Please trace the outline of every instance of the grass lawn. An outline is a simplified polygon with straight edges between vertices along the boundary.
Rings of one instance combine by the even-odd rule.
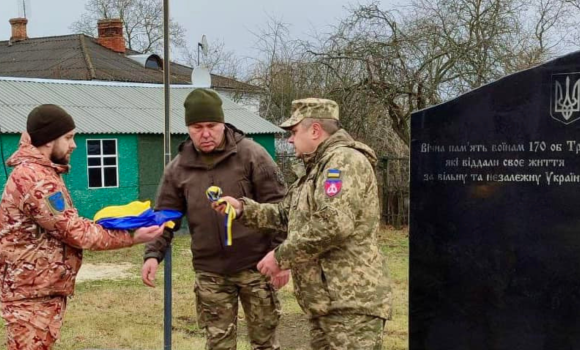
[[[161,265],[157,278],[157,287],[153,289],[144,286],[140,279],[143,246],[138,246],[130,249],[105,252],[85,252],[84,263],[98,264],[107,263],[130,263],[135,265],[130,270],[132,277],[118,280],[87,281],[77,284],[75,295],[69,302],[60,341],[55,345],[55,350],[104,349],[123,349],[146,350],[161,349],[163,345],[163,269]],[[196,327],[193,288],[194,275],[191,264],[190,239],[188,235],[180,235],[175,238],[173,246],[173,350],[204,349],[204,334]],[[394,316],[392,321],[388,322],[384,345],[385,350],[398,350],[407,349],[408,333],[408,231],[396,231],[386,228],[381,231],[381,243],[383,251],[387,256],[394,293]],[[285,286],[279,294],[283,307],[283,315],[278,332],[283,349],[308,349],[308,324],[293,296],[291,286]],[[251,349],[248,342],[243,313],[240,306],[238,350]],[[4,327],[0,327],[0,338],[5,339]],[[0,349],[6,348],[3,344]]]

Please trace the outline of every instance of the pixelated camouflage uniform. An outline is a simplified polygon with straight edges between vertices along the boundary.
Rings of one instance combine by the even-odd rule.
[[[292,185],[283,201],[277,204],[259,204],[247,198],[243,199],[244,209],[241,221],[248,226],[275,229],[288,228],[287,240],[277,248],[275,256],[281,268],[292,270],[296,298],[304,311],[310,318],[313,349],[381,349],[384,320],[391,318],[391,290],[385,260],[380,251],[377,240],[380,218],[377,183],[374,168],[376,157],[369,147],[352,139],[345,130],[339,130],[322,143],[314,153],[304,158],[306,173]],[[327,190],[334,181],[335,187],[341,185],[329,194]],[[303,113],[315,118],[316,113]],[[306,107],[319,105],[307,103]]]
[[[39,150],[31,145],[29,137],[24,133],[18,150],[8,159],[8,165],[15,167],[6,184],[0,205],[0,256],[2,316],[6,322],[9,349],[49,349],[58,338],[67,297],[73,294],[76,275],[81,267],[82,249],[100,250],[113,249],[131,246],[134,242],[128,231],[106,230],[89,220],[79,217],[61,175],[68,171],[70,167],[52,163],[41,154]],[[52,198],[60,198],[61,207],[55,204]]]
[[[274,161],[264,148],[246,137],[232,125],[226,124],[224,143],[207,155],[198,151],[190,139],[181,144],[179,153],[167,167],[160,185],[155,205],[157,209],[174,209],[185,213],[191,236],[191,247],[196,275],[194,287],[198,325],[206,333],[206,349],[219,350],[236,349],[237,334],[238,298],[242,305],[246,319],[250,344],[253,350],[279,349],[276,331],[282,308],[268,279],[257,271],[256,264],[285,238],[285,233],[274,234],[245,227],[236,221],[232,227],[233,241],[231,247],[224,244],[225,229],[224,218],[213,211],[204,191],[211,186],[219,186],[225,193],[253,198],[260,202],[279,202],[286,193],[286,186]],[[164,236],[146,246],[144,259],[154,258],[161,262],[172,237],[167,231]]]

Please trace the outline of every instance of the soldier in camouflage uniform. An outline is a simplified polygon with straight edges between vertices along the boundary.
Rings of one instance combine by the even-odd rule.
[[[231,246],[226,244],[224,218],[213,211],[206,196],[206,189],[211,186],[218,186],[225,192],[240,196],[247,196],[259,202],[279,202],[283,197],[287,188],[275,163],[263,147],[245,137],[243,133],[230,124],[225,124],[221,100],[218,94],[208,89],[195,89],[185,100],[185,120],[190,138],[179,146],[179,153],[167,167],[160,185],[155,205],[159,209],[172,209],[181,211],[186,215],[191,236],[191,248],[193,255],[193,265],[196,275],[194,288],[199,329],[206,331],[206,349],[236,349],[237,333],[238,299],[243,307],[248,329],[248,334],[252,349],[279,349],[276,333],[281,311],[274,287],[281,287],[288,281],[289,275],[287,271],[270,279],[257,272],[256,266],[266,253],[275,248],[285,237],[285,232],[278,235],[245,227],[237,222],[233,222]],[[171,240],[171,233],[167,232],[162,238],[147,246],[142,273],[142,279],[146,285],[152,286],[156,271]]]
[[[27,133],[23,134],[18,150],[8,159],[8,165],[15,167],[7,181],[0,205],[0,232],[1,310],[7,331],[8,350],[43,350],[50,349],[59,336],[66,305],[66,297],[73,294],[76,275],[80,269],[83,249],[102,250],[122,248],[154,239],[162,234],[162,227],[154,227],[136,230],[134,236],[127,231],[108,230],[86,219],[79,217],[61,175],[69,170],[70,155],[76,147],[74,140],[74,120],[61,108],[54,105],[40,105],[29,114],[27,122]]]
[[[260,204],[246,197],[239,201],[231,197],[223,198],[236,208],[244,225],[273,229],[287,229],[288,237],[275,251],[269,253],[258,265],[261,272],[270,275],[291,268],[296,297],[304,312],[309,316],[311,328],[311,345],[313,349],[381,349],[385,320],[390,318],[391,291],[384,259],[379,250],[377,239],[380,220],[377,184],[374,169],[376,158],[373,151],[367,146],[354,140],[343,130],[338,128],[338,106],[333,100],[309,98],[293,101],[291,118],[280,126],[291,131],[289,142],[294,144],[296,154],[304,161],[307,172],[292,185],[283,201],[277,204]],[[224,207],[214,203],[215,210],[222,211]]]

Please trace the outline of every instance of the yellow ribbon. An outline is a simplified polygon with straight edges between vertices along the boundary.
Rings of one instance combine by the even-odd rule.
[[[222,192],[221,188],[217,186],[210,186],[206,191],[206,195],[209,200],[213,202],[220,204],[225,204],[226,206],[225,212],[226,216],[225,222],[226,232],[226,246],[231,246],[233,241],[232,234],[232,225],[233,221],[236,217],[236,212],[234,208],[228,202],[221,198]]]

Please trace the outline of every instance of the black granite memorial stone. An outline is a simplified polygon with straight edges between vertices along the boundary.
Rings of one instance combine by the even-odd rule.
[[[443,104],[414,113],[411,122],[410,319],[410,350],[475,350],[502,349],[549,350],[580,349],[580,51],[557,59],[540,66],[508,76]]]

